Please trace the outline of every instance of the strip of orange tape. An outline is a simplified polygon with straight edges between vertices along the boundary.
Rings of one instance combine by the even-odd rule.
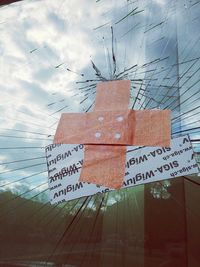
[[[84,157],[84,161],[79,180],[83,182],[89,182],[94,184],[101,185],[111,188],[119,189],[123,186],[125,172],[126,152],[126,146],[122,146],[114,145],[116,146],[102,145],[85,145]]]
[[[123,111],[97,111],[89,113],[66,113],[62,114],[56,133],[54,140],[55,143],[78,144],[96,144],[117,145],[158,146],[170,146],[170,111],[166,110],[143,110],[139,111],[131,110]]]
[[[116,81],[104,82],[100,83],[97,85],[96,98],[95,104],[94,111],[103,111],[110,110],[108,111],[121,110],[128,110],[129,103],[130,97],[130,90],[131,82],[128,80],[119,80],[121,81]]]

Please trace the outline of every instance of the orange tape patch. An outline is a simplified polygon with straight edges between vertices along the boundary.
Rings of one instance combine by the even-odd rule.
[[[135,120],[135,115],[134,111],[105,111],[86,113],[81,114],[79,113],[68,113],[62,114],[57,130],[54,140],[55,143],[80,144],[97,144],[120,145],[131,145],[133,140]]]
[[[170,110],[135,110],[135,125],[136,123],[135,130],[135,137],[133,142],[132,145],[139,146],[157,146],[168,147],[170,146],[171,136],[171,114]]]
[[[121,110],[128,110],[129,103],[130,97],[130,90],[131,82],[127,80],[128,81],[124,81],[120,81],[102,82],[97,85],[96,98],[95,104],[94,111],[105,111],[110,110],[108,111]]]
[[[118,189],[122,187],[125,173],[126,147],[124,146],[117,146],[116,138],[112,138],[116,143],[112,146],[99,145],[91,146],[88,145],[85,150],[84,161],[80,177],[80,181],[92,183],[115,189]],[[97,85],[96,99],[95,104],[94,111],[107,111],[112,112],[121,110],[128,111],[129,102],[130,96],[130,88],[131,84],[130,81],[116,81],[112,82],[107,82],[101,83]],[[121,122],[120,125],[117,124],[116,134],[119,133]],[[113,131],[115,127],[111,127],[111,131]],[[124,123],[124,120],[120,121]]]
[[[130,94],[130,81],[114,81],[110,82],[105,82],[98,84],[97,89],[94,111],[90,113],[68,113],[62,114],[54,139],[54,143],[79,144],[85,144],[84,161],[79,181],[92,183],[116,189],[120,188],[123,184],[125,172],[126,149],[126,145],[155,146],[170,146],[171,133],[170,124],[170,111],[166,110],[143,110],[137,111],[128,109]]]
[[[83,182],[88,182],[93,183],[98,185],[102,185],[109,188],[118,189],[122,187],[124,180],[125,169],[126,155],[126,146],[120,146],[114,145],[116,146],[102,145],[85,145],[84,160],[83,167],[81,171],[80,179],[79,180]]]
[[[141,110],[139,111],[131,110],[125,111],[104,111],[79,114],[81,113],[68,113],[62,114],[53,143],[80,144],[95,144],[118,145],[154,146],[164,146],[162,147],[170,146],[170,111],[166,110]]]

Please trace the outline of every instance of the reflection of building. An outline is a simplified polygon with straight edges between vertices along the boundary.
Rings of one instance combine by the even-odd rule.
[[[197,163],[199,163],[200,165],[200,152],[196,152],[195,155],[195,156]]]
[[[16,220],[13,224],[10,220],[11,216],[8,212],[1,227],[0,235],[5,247],[1,247],[0,256],[0,267],[2,261],[14,259],[12,262],[17,262],[38,261],[41,265],[44,260],[51,262],[55,262],[56,266],[64,264],[87,267],[102,266],[131,267],[135,266],[140,267],[172,267],[176,266],[185,267],[199,267],[200,258],[199,251],[199,245],[200,235],[199,222],[200,214],[199,205],[200,199],[199,188],[196,184],[197,178],[184,179],[180,178],[170,180],[171,184],[169,188],[170,198],[166,199],[155,199],[152,195],[150,191],[152,184],[137,187],[110,193],[104,196],[102,195],[92,197],[94,203],[98,203],[94,210],[86,206],[88,202],[83,198],[74,215],[69,215],[67,211],[58,209],[49,205],[44,208],[43,205],[32,201],[27,201],[16,214]],[[17,204],[23,203],[23,199],[17,199]],[[7,209],[13,208],[11,204],[8,204]],[[112,204],[106,205],[109,199]],[[82,202],[86,204],[80,209]],[[74,204],[76,207],[76,200]]]
[[[179,69],[179,58],[177,25],[177,15],[175,11],[175,6],[175,2],[171,1],[162,1],[168,3],[168,9],[174,10],[170,16],[168,16],[166,9],[162,8],[158,5],[155,5],[153,9],[157,16],[151,16],[151,24],[155,26],[161,24],[161,26],[156,28],[154,31],[150,30],[152,26],[147,28],[145,32],[146,44],[146,48],[145,52],[146,62],[153,62],[156,58],[157,60],[154,64],[147,65],[145,79],[147,79],[147,82],[145,82],[146,92],[146,103],[145,108],[151,109],[152,108],[166,109],[170,109],[172,113],[172,119],[180,115],[180,106]],[[180,131],[181,125],[180,121],[174,125],[172,122],[172,133]],[[166,15],[168,17],[164,23],[161,23]],[[151,3],[149,3],[149,7],[151,10]],[[148,82],[149,78],[152,81]],[[155,71],[150,71],[153,69]]]

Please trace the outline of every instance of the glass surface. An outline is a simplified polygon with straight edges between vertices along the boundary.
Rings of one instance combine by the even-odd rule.
[[[200,52],[199,48],[200,38],[200,2],[196,0],[85,0],[22,0],[6,5],[6,1],[0,1],[0,174],[0,266],[107,266],[168,267],[179,266],[200,267],[199,249],[200,243],[199,219],[200,215],[198,205],[200,198],[198,175],[178,178],[89,197],[51,206],[49,202],[47,169],[44,148],[53,142],[53,138],[60,116],[64,112],[91,112],[94,104],[96,84],[102,81],[121,79],[131,79],[131,90],[130,109],[172,109],[172,137],[189,134],[198,162],[200,155],[200,137],[199,130],[200,92],[199,88]]]

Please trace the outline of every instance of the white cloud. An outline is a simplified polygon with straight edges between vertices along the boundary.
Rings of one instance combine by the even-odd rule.
[[[155,3],[161,5],[162,6],[166,5],[166,1],[164,0],[154,0]]]

